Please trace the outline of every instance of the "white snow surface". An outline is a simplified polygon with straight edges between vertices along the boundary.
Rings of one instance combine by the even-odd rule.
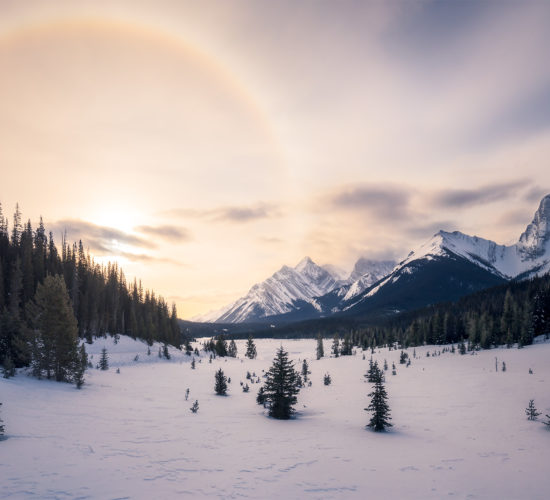
[[[500,348],[463,356],[449,353],[426,357],[426,351],[441,350],[441,346],[418,347],[410,368],[398,364],[399,350],[378,349],[373,357],[381,364],[396,362],[397,376],[386,371],[386,384],[394,427],[384,434],[365,429],[371,384],[364,382],[370,352],[349,357],[314,359],[316,340],[257,340],[258,359],[217,358],[210,364],[203,353],[195,371],[190,369],[191,358],[171,348],[172,360],[158,359],[156,344],[148,357],[146,344],[123,337],[116,346],[110,338],[86,347],[96,363],[103,345],[107,347],[111,364],[109,371],[89,370],[82,391],[69,384],[34,379],[20,372],[14,379],[0,379],[1,416],[6,428],[6,439],[0,442],[0,497],[7,499],[121,499],[181,498],[328,499],[398,498],[417,499],[547,499],[550,486],[550,430],[539,421],[527,421],[524,410],[532,398],[541,413],[550,415],[550,343],[543,341],[520,350]],[[286,421],[271,420],[255,402],[258,384],[250,384],[250,393],[243,393],[238,382],[246,382],[246,371],[260,375],[269,368],[276,350],[282,344],[299,367],[305,357],[309,363],[313,385],[299,392],[296,418]],[[214,395],[214,373],[219,367],[232,379],[227,397]],[[495,371],[495,358],[506,363],[507,372]],[[188,411],[194,399],[200,401],[197,415]],[[333,384],[325,387],[321,378],[328,372]],[[237,341],[239,356],[244,354],[244,341]],[[189,401],[184,398],[186,388],[190,389]],[[324,340],[326,353],[332,341]]]

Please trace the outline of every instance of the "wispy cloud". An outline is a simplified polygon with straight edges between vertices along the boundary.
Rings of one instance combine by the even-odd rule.
[[[130,261],[134,262],[147,263],[164,263],[179,266],[183,266],[182,263],[170,258],[152,256],[147,254],[137,254],[129,252],[118,252],[114,255],[123,257]]]
[[[198,218],[216,222],[245,223],[257,220],[266,219],[280,216],[280,211],[278,207],[272,204],[261,203],[251,205],[235,206],[223,206],[210,209],[199,209],[181,208],[163,212],[163,215],[168,216],[184,218]]]
[[[146,225],[142,225],[134,228],[137,232],[151,236],[155,236],[171,242],[182,242],[191,240],[191,234],[186,228],[170,225],[150,226]]]
[[[378,217],[393,219],[397,217],[402,217],[408,214],[411,192],[405,188],[400,186],[378,186],[362,185],[364,186],[342,188],[331,196],[331,204],[335,207],[343,209],[360,210],[365,210],[375,212]]]
[[[73,219],[64,219],[48,224],[49,229],[55,234],[66,234],[69,241],[73,241],[82,240],[84,246],[93,251],[104,253],[112,252],[113,247],[117,244],[124,244],[149,249],[156,248],[156,244],[149,240],[123,231],[112,227],[98,225],[88,221]]]
[[[515,196],[529,184],[529,181],[523,180],[514,181],[468,189],[450,189],[442,190],[433,196],[433,201],[436,206],[451,208],[464,208],[476,205],[486,204],[506,199]]]

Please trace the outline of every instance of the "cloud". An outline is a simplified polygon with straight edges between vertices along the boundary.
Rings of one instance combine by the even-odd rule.
[[[115,256],[120,256],[125,258],[130,261],[134,262],[147,263],[154,263],[152,262],[161,263],[165,263],[178,266],[182,266],[183,264],[173,259],[153,256],[146,254],[136,254],[129,252],[117,252],[112,255]]]
[[[336,208],[356,210],[365,210],[374,212],[379,217],[386,219],[394,219],[409,215],[409,205],[411,196],[411,192],[403,187],[399,186],[374,186],[364,185],[364,186],[344,188],[332,195],[331,204]]]
[[[437,206],[448,208],[464,208],[476,205],[481,205],[503,200],[514,196],[528,184],[527,180],[520,180],[510,182],[491,185],[468,189],[450,189],[442,190],[433,196],[432,202]]]
[[[189,241],[191,238],[190,232],[185,228],[171,225],[151,226],[144,225],[133,228],[137,232],[151,236],[156,236],[168,241],[175,242]]]
[[[280,211],[274,204],[258,203],[253,205],[233,206],[223,206],[210,209],[187,209],[183,208],[166,211],[162,215],[185,218],[199,218],[217,222],[244,223],[262,219],[266,219],[280,216]]]
[[[101,226],[87,221],[81,220],[64,219],[52,223],[48,225],[49,229],[54,233],[67,234],[67,239],[70,241],[82,240],[84,246],[94,251],[101,253],[112,253],[114,244],[122,244],[151,249],[157,247],[154,243],[148,240],[135,235],[130,234],[118,229],[106,226]]]

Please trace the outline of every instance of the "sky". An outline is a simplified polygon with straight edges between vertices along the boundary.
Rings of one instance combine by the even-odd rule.
[[[230,303],[285,264],[296,265],[306,254],[319,264],[333,264],[350,271],[357,258],[400,259],[439,230],[458,230],[509,245],[518,239],[550,185],[550,2],[541,1],[276,1],[34,1],[0,0],[0,204],[8,216],[19,202],[24,218],[35,226],[41,215],[58,243],[66,230],[69,240],[81,240],[98,262],[118,261],[129,278],[135,277],[177,306],[179,317],[190,318]]]

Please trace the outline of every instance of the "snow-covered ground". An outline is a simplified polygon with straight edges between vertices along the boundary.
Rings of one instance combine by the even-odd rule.
[[[7,438],[0,442],[0,498],[160,499],[217,497],[224,498],[420,498],[547,499],[550,491],[550,431],[540,422],[527,421],[524,410],[531,398],[541,412],[550,414],[550,341],[519,350],[502,348],[464,356],[449,353],[426,357],[435,347],[419,347],[409,369],[398,363],[399,351],[380,350],[373,358],[390,363],[386,379],[394,426],[388,434],[366,431],[369,384],[363,380],[370,354],[315,360],[315,340],[257,340],[258,360],[242,359],[244,341],[237,341],[240,359],[218,358],[210,364],[206,356],[191,371],[190,358],[173,350],[171,361],[158,359],[158,344],[147,357],[147,345],[124,338],[115,346],[112,339],[98,340],[87,349],[97,363],[102,346],[107,345],[111,366],[109,371],[89,370],[85,387],[79,391],[72,385],[36,380],[20,373],[14,379],[0,379],[0,399]],[[259,375],[270,367],[275,351],[282,343],[294,360],[308,358],[313,385],[300,391],[297,418],[286,422],[269,419],[255,402],[258,385],[252,383],[250,393],[243,393],[239,381],[246,382],[246,371]],[[227,398],[214,395],[214,372],[220,367],[232,380]],[[325,371],[332,375],[332,385],[324,386],[322,381]],[[201,408],[196,415],[188,409],[196,398]],[[391,376],[391,363],[396,362],[397,376]],[[507,372],[500,371],[501,362],[506,361]],[[331,341],[325,340],[325,350],[329,352]],[[187,387],[190,391],[189,400],[184,400]],[[500,370],[495,373],[495,356]]]

